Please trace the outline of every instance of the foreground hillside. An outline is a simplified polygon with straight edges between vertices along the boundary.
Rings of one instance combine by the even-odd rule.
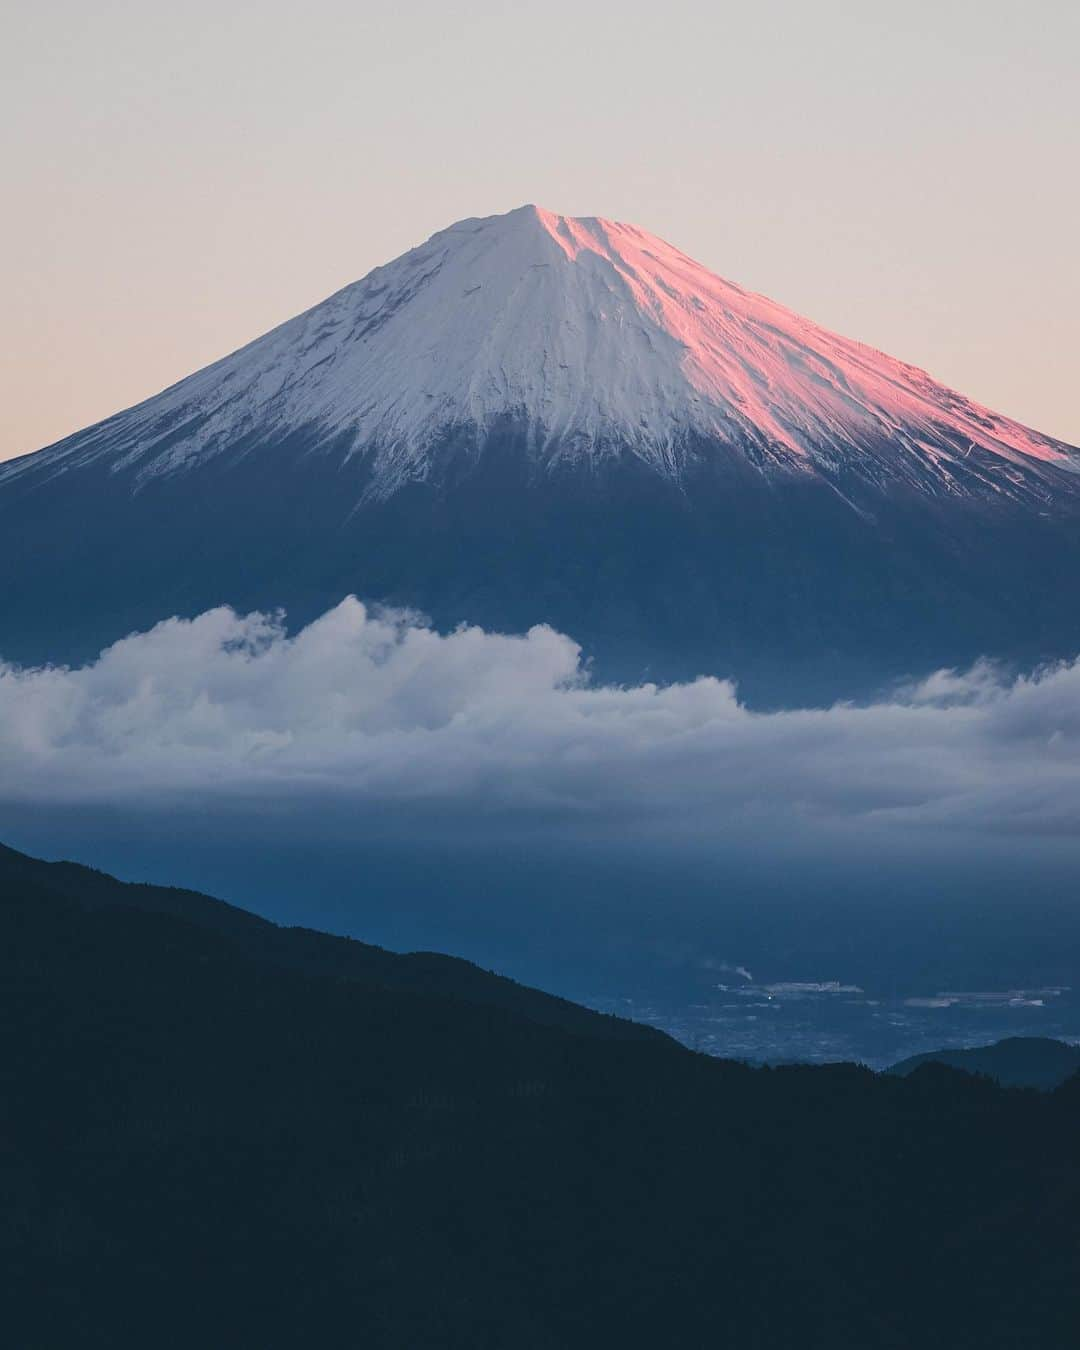
[[[299,927],[280,927],[254,914],[205,895],[178,888],[126,883],[94,869],[69,862],[48,863],[0,845],[0,892],[13,897],[30,890],[68,900],[87,910],[116,909],[135,910],[170,916],[227,938],[232,955],[259,963],[406,992],[454,998],[505,1009],[536,1022],[591,1036],[667,1042],[661,1032],[624,1019],[599,1013],[484,970],[467,961],[435,953],[396,954],[376,946]]]
[[[307,962],[282,957],[290,936],[203,897],[118,884],[82,869],[51,868],[6,852],[0,860],[0,1265],[7,1273],[4,1318],[7,1343],[23,1348],[162,1346],[570,1347],[637,1346],[1072,1347],[1079,1321],[1077,1212],[1080,1192],[1080,1078],[1051,1093],[1017,1092],[935,1065],[898,1079],[853,1068],[759,1070],[696,1056],[668,1041],[585,1013],[549,1015],[556,1002],[478,973],[424,986],[391,956],[294,933],[320,955]]]

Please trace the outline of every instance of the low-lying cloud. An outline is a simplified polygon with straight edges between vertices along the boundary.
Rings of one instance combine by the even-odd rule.
[[[406,807],[418,820],[426,809],[580,825],[630,821],[673,834],[728,835],[754,822],[776,828],[850,821],[909,827],[958,827],[1036,834],[1073,834],[1080,823],[1080,663],[1063,664],[1014,680],[983,664],[966,673],[944,672],[873,705],[763,713],[746,710],[731,683],[710,678],[672,686],[611,687],[592,684],[573,640],[544,626],[512,638],[466,627],[442,636],[406,612],[373,612],[352,597],[291,637],[277,618],[216,608],[191,620],[171,619],[117,643],[81,669],[0,667],[0,801],[23,804],[110,805],[151,809],[194,799],[226,809],[262,802],[331,803],[351,811]]]

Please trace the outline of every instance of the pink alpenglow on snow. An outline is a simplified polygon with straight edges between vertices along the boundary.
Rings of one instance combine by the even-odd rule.
[[[826,476],[852,471],[880,485],[899,484],[936,495],[1017,494],[1047,470],[1076,470],[1080,456],[1070,447],[978,406],[916,368],[825,329],[708,271],[673,247],[636,227],[597,218],[569,218],[528,205],[504,215],[461,221],[231,355],[139,405],[42,453],[68,467],[107,455],[114,469],[133,468],[136,481],[186,471],[216,454],[258,454],[259,447],[301,430],[314,449],[331,443],[372,463],[367,495],[386,497],[408,482],[428,478],[438,446],[464,429],[485,444],[509,424],[518,429],[541,464],[632,453],[664,475],[677,475],[692,454],[728,454],[766,474]],[[0,465],[0,481],[20,474],[41,455]]]
[[[607,261],[616,270],[638,310],[683,347],[682,371],[701,399],[724,417],[742,414],[794,453],[805,450],[804,431],[814,436],[831,426],[840,438],[858,421],[873,430],[902,433],[923,424],[932,435],[946,426],[958,436],[1002,452],[1068,463],[1068,448],[1003,417],[995,415],[937,384],[925,371],[827,331],[774,302],[720,278],[666,242],[633,226],[600,218],[569,218],[536,208],[538,218],[572,263],[591,253]]]

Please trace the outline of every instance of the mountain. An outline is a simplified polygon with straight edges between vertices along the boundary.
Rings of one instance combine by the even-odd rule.
[[[891,1067],[888,1072],[904,1076],[929,1063],[942,1064],[968,1073],[985,1075],[1008,1087],[1027,1087],[1049,1090],[1057,1087],[1080,1072],[1080,1047],[1046,1037],[1011,1037],[987,1046],[942,1050],[920,1054],[906,1059]]]
[[[428,952],[400,954],[354,940],[296,927],[281,927],[225,902],[183,889],[122,882],[95,869],[68,862],[46,863],[0,845],[0,898],[28,891],[73,903],[86,910],[134,910],[169,916],[224,938],[237,957],[308,974],[358,982],[371,987],[446,998],[503,1009],[534,1022],[588,1036],[618,1039],[668,1041],[662,1033],[634,1022],[593,1011],[487,971],[465,960]]]
[[[261,921],[201,896],[122,885],[93,872],[5,855],[0,910],[0,1292],[6,1341],[29,1350],[228,1345],[238,1350],[353,1347],[471,1350],[670,1346],[679,1350],[726,1341],[760,1348],[854,1344],[873,1350],[915,1345],[1071,1348],[1080,1314],[1075,1213],[1080,1202],[1080,1078],[1046,1094],[1016,1093],[936,1064],[901,1078],[846,1065],[758,1070],[693,1054],[665,1038],[596,1036],[583,1009],[577,1029],[542,1023],[512,1006],[345,977],[328,965],[304,969],[248,942]]]
[[[0,609],[3,656],[19,661],[84,659],[126,631],[227,601],[240,609],[285,607],[302,624],[348,594],[422,609],[441,626],[466,621],[511,631],[545,620],[578,638],[605,677],[733,674],[761,698],[828,697],[987,654],[1028,662],[1080,650],[1071,581],[1080,576],[1080,452],[969,402],[915,368],[832,333],[711,273],[666,243],[631,226],[528,208],[459,223],[240,350],[137,406],[34,454],[0,465]]]

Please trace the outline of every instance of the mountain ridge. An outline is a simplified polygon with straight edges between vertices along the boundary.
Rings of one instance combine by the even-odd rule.
[[[139,882],[123,882],[108,874],[75,862],[45,862],[0,844],[0,899],[32,885],[39,894],[60,896],[88,911],[130,910],[165,915],[230,940],[238,956],[309,975],[343,979],[379,988],[452,999],[498,1008],[533,1022],[582,1035],[675,1045],[668,1037],[653,1028],[597,1012],[481,968],[470,961],[433,952],[397,953],[353,939],[299,927],[278,925],[252,912],[194,891]]]
[[[228,603],[239,611],[284,609],[294,630],[348,596],[423,612],[442,630],[464,623],[512,633],[546,622],[579,642],[598,677],[619,682],[684,680],[705,673],[734,678],[750,703],[778,706],[871,696],[887,685],[986,657],[1029,667],[1080,652],[1080,630],[1069,582],[1080,578],[1080,480],[1077,451],[965,400],[913,368],[830,333],[718,277],[636,227],[527,209],[461,223],[155,398],[0,470],[0,658],[20,664],[85,662],[126,633]]]
[[[311,427],[313,444],[327,446],[344,433],[350,456],[372,459],[371,495],[385,496],[433,472],[432,448],[467,427],[481,444],[502,419],[519,426],[541,463],[632,452],[659,473],[677,476],[694,442],[745,454],[761,472],[831,474],[854,465],[870,479],[953,493],[1032,491],[1047,466],[1074,474],[1080,463],[1074,449],[981,407],[932,380],[926,372],[826,330],[760,295],[716,276],[664,241],[635,227],[597,217],[568,218],[528,204],[504,215],[463,220],[227,356],[125,411],[38,453],[57,466],[86,465],[106,453],[116,473],[131,469],[133,489],[153,475],[182,472],[233,447],[254,429],[265,437]],[[0,468],[0,482],[32,469],[25,456]],[[967,465],[973,452],[995,457],[987,464]]]
[[[983,1074],[1008,1087],[1031,1087],[1047,1091],[1055,1089],[1080,1072],[1080,1047],[1058,1039],[1043,1037],[1018,1036],[1004,1039],[989,1045],[950,1048],[922,1053],[897,1062],[886,1071],[892,1074],[906,1076],[930,1064],[942,1065],[971,1074]]]
[[[1080,1077],[1049,1093],[1016,1092],[936,1064],[903,1079],[848,1065],[759,1069],[696,1054],[671,1042],[576,1035],[497,1007],[253,961],[229,936],[171,914],[116,905],[89,908],[24,878],[0,889],[0,1251],[5,1332],[18,1347],[113,1350],[130,1347],[207,1345],[441,1350],[593,1350],[596,1345],[698,1347],[725,1339],[764,1350],[855,1344],[873,1350],[923,1343],[1000,1348],[1075,1346]]]

